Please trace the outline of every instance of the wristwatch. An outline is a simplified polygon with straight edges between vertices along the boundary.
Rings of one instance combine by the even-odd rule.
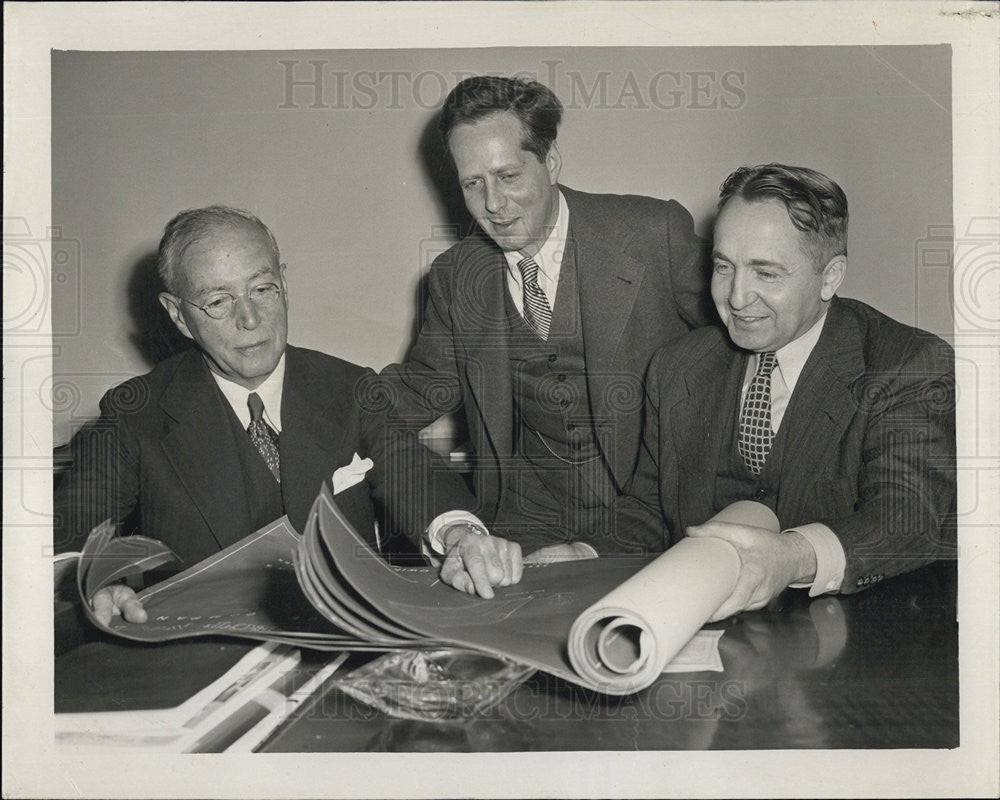
[[[469,532],[483,536],[490,536],[489,532],[485,527],[467,519],[463,519],[444,525],[432,534],[428,534],[428,542],[432,551],[441,555],[445,555],[446,551],[443,540],[445,532],[457,527],[465,528]]]

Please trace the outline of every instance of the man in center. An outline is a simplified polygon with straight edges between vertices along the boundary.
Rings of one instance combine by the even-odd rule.
[[[679,203],[638,196],[587,194],[558,184],[562,159],[555,140],[562,113],[560,101],[546,86],[528,80],[481,76],[463,80],[448,94],[438,124],[467,206],[479,227],[435,260],[429,274],[421,331],[406,363],[387,367],[382,374],[396,397],[395,413],[419,427],[444,414],[464,410],[473,449],[478,518],[443,519],[429,529],[427,546],[445,558],[441,579],[457,588],[491,597],[491,586],[508,583],[519,574],[521,554],[561,559],[641,549],[614,529],[613,501],[632,473],[638,452],[644,376],[651,356],[662,345],[709,321],[706,245],[694,234],[691,216]]]

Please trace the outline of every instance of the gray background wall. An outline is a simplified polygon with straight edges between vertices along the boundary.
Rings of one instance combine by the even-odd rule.
[[[173,346],[156,297],[153,256],[164,223],[179,210],[218,202],[252,209],[274,230],[287,265],[292,307],[290,341],[378,368],[405,355],[418,318],[419,281],[434,254],[450,245],[462,220],[460,201],[441,162],[433,121],[436,107],[459,78],[478,73],[530,73],[553,88],[567,107],[559,138],[565,184],[588,191],[644,194],[676,198],[693,213],[699,233],[709,235],[718,185],[736,165],[781,161],[820,169],[842,184],[851,203],[850,271],[840,294],[862,299],[903,321],[951,338],[952,310],[948,269],[937,255],[951,244],[934,239],[952,220],[950,77],[950,47],[621,48],[208,52],[55,52],[52,61],[52,219],[63,241],[52,271],[54,442],[65,442],[82,421],[97,414],[97,400],[110,385],[147,370]]]

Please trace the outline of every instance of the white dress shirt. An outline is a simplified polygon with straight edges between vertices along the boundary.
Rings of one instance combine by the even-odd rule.
[[[565,252],[569,218],[569,209],[563,194],[559,190],[557,218],[549,235],[533,258],[538,266],[537,282],[548,301],[550,310],[554,309],[561,266]],[[524,317],[523,300],[523,278],[518,264],[525,256],[519,251],[509,251],[504,253],[507,264],[507,287],[517,311]]]
[[[283,353],[275,369],[256,390],[250,390],[231,380],[214,372],[212,374],[224,396],[230,404],[244,428],[248,428],[251,422],[251,417],[248,404],[249,395],[254,392],[260,396],[264,406],[264,419],[273,430],[280,433],[281,429],[281,405],[283,382],[285,367],[285,356]]]
[[[777,434],[789,402],[803,368],[819,338],[826,318],[825,313],[806,333],[776,351],[776,366],[771,375],[771,426],[773,433]],[[829,527],[821,523],[807,523],[791,529],[801,534],[812,546],[816,555],[817,568],[813,583],[792,584],[793,588],[810,588],[810,597],[838,590],[843,580],[846,564],[846,557],[839,539]],[[755,353],[749,360],[741,391],[741,405],[756,370],[758,357]]]

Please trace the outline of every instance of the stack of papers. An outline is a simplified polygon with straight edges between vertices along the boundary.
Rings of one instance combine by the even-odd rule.
[[[604,693],[625,695],[650,685],[691,642],[676,670],[720,669],[716,633],[692,641],[699,629],[730,592],[740,565],[734,550],[721,540],[687,540],[659,557],[616,557],[526,566],[521,583],[499,588],[490,600],[464,594],[440,583],[434,567],[398,567],[388,564],[355,533],[325,487],[316,501],[301,537],[284,518],[201,563],[139,594],[150,619],[141,626],[115,618],[108,630],[131,639],[157,641],[200,635],[229,635],[329,650],[386,650],[412,648],[465,647],[509,658]],[[119,550],[129,542],[97,529],[84,547],[78,580],[85,600],[106,583],[105,576],[127,574],[127,561],[160,564],[171,555],[161,544],[146,540],[124,557]],[[99,563],[99,580],[92,572]]]

